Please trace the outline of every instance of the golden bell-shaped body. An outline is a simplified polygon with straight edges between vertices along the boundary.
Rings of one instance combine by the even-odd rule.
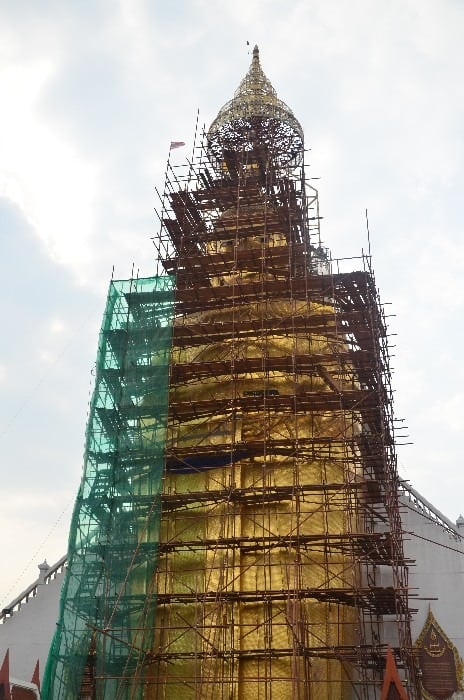
[[[356,571],[340,546],[329,545],[354,527],[348,501],[333,485],[355,484],[358,478],[341,442],[342,435],[351,444],[358,427],[355,413],[348,417],[338,410],[304,410],[312,402],[333,394],[333,385],[353,387],[353,367],[339,362],[346,348],[344,338],[337,335],[333,303],[283,297],[245,302],[235,297],[237,284],[271,283],[288,278],[289,245],[282,230],[272,230],[270,206],[255,204],[224,212],[216,224],[218,238],[209,242],[207,255],[235,257],[236,265],[211,277],[211,285],[231,295],[221,308],[195,312],[178,318],[174,336],[185,337],[195,328],[200,337],[173,349],[172,377],[183,367],[202,368],[201,376],[172,383],[170,402],[181,418],[170,422],[166,453],[176,455],[165,477],[165,493],[191,499],[189,506],[164,515],[161,541],[174,544],[172,550],[161,562],[157,588],[173,602],[158,611],[157,653],[177,654],[176,660],[151,671],[166,681],[148,697],[168,699],[181,698],[276,699],[346,697],[348,666],[316,652],[320,649],[354,644],[354,610],[334,602],[340,590],[353,588]],[[263,263],[269,255],[281,262],[273,268]],[[313,657],[303,655],[302,648],[317,650]],[[308,365],[304,370],[295,359],[305,357]],[[320,330],[310,333],[306,330],[313,324]],[[187,410],[193,403],[198,415]]]

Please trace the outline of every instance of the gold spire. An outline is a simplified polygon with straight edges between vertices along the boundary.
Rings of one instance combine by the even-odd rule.
[[[278,132],[285,137],[285,147],[289,149],[289,160],[293,159],[297,150],[302,149],[303,133],[301,126],[288,106],[277,97],[277,93],[262,69],[260,62],[258,45],[253,48],[252,62],[247,73],[240,83],[232,99],[223,106],[209,128],[208,135],[208,141],[213,151],[217,153],[221,141],[228,148],[234,147],[230,140],[233,135],[238,136],[238,145],[243,146],[243,137],[250,128],[254,129],[257,121],[268,124],[275,137]],[[284,144],[275,142],[277,149]],[[280,124],[280,129],[275,128]]]
[[[244,116],[257,116],[256,112],[261,112],[264,105],[269,108],[270,105],[275,106],[278,101],[277,94],[271,83],[261,68],[259,57],[259,48],[255,44],[251,65],[246,75],[242,80],[238,88],[235,92],[232,102],[236,102],[235,106],[242,109]]]

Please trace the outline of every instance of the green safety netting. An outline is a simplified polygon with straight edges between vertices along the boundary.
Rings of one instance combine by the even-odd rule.
[[[174,279],[167,276],[111,282],[100,335],[95,385],[87,428],[84,471],[73,514],[69,538],[68,567],[61,598],[59,622],[51,647],[44,678],[42,697],[48,700],[69,700],[87,696],[104,700],[142,698],[144,655],[151,650],[157,594],[152,588],[157,559],[161,482],[163,469],[168,398],[168,381],[172,327]]]

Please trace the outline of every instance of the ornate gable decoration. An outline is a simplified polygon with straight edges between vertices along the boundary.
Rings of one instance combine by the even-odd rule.
[[[437,622],[430,609],[427,618],[421,633],[418,638],[415,645],[418,650],[418,658],[422,676],[423,697],[427,700],[446,700],[451,697],[453,693],[463,689],[462,681],[463,671],[463,663],[456,648]]]

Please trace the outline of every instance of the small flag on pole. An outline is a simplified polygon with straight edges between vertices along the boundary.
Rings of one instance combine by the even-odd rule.
[[[173,150],[183,146],[185,146],[185,142],[181,141],[171,141],[170,144],[170,150]]]

